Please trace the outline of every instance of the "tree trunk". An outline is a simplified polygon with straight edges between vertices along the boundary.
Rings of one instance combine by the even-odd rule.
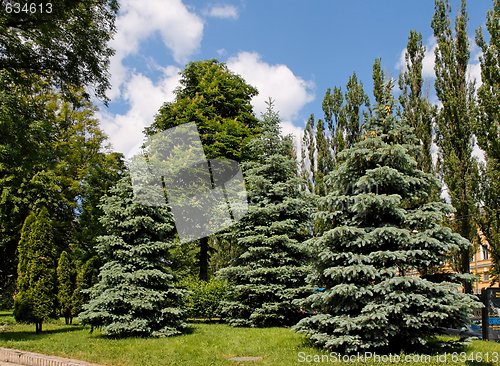
[[[208,277],[209,257],[209,237],[205,237],[200,239],[200,243],[199,266],[199,279],[203,281],[208,281]]]
[[[36,322],[35,324],[36,330],[36,334],[38,334],[42,333],[42,322],[40,321],[41,322]]]

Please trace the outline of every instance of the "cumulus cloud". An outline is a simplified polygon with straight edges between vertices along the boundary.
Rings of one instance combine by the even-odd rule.
[[[126,80],[131,76],[131,72],[123,64],[125,57],[138,53],[141,42],[155,34],[159,34],[166,48],[170,50],[176,62],[183,63],[199,48],[203,33],[203,21],[199,16],[188,10],[181,0],[123,0],[120,5],[120,13],[116,22],[117,32],[110,44],[116,51],[110,62],[110,68],[112,89],[108,94],[112,100],[120,96],[121,88]]]
[[[98,116],[102,122],[103,129],[110,137],[110,141],[114,149],[124,153],[126,157],[130,157],[138,152],[143,142],[144,136],[143,131],[146,126],[150,125],[159,109],[164,102],[173,101],[175,96],[174,91],[179,84],[180,77],[179,73],[180,69],[174,66],[170,66],[163,69],[163,75],[158,82],[154,83],[151,79],[139,73],[133,74],[124,89],[123,96],[124,100],[129,104],[129,110],[124,114],[112,114],[106,111],[99,112]]]
[[[206,11],[206,15],[210,17],[220,18],[225,19],[237,19],[239,16],[238,10],[235,6],[231,5],[216,5],[211,7]]]
[[[302,108],[314,99],[314,83],[303,79],[292,72],[288,66],[281,64],[269,64],[262,60],[259,54],[255,52],[240,52],[235,56],[228,59],[227,64],[228,68],[234,72],[240,75],[250,84],[258,89],[259,95],[253,98],[252,103],[257,117],[267,109],[266,103],[271,96],[275,104],[275,109],[279,112],[282,119],[282,130],[283,134],[293,134],[297,142],[300,138],[302,128],[295,126],[293,122]]]
[[[252,52],[241,52],[235,56],[228,59],[227,64],[228,68],[234,72],[242,76],[249,84],[254,86],[258,89],[259,93],[252,101],[257,116],[266,111],[266,102],[270,97],[274,100],[276,110],[280,112],[281,118],[285,121],[291,121],[295,119],[299,111],[308,103],[314,99],[314,83],[303,79],[292,72],[287,65],[279,64],[272,65],[263,61],[258,53]]]

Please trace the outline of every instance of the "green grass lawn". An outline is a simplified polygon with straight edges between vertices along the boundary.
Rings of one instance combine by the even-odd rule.
[[[44,324],[44,332],[40,335],[35,334],[33,325],[15,324],[10,312],[0,312],[0,346],[84,360],[105,365],[122,366],[147,366],[178,365],[193,366],[224,365],[267,365],[278,366],[282,365],[321,364],[317,362],[303,362],[308,360],[313,361],[312,357],[328,356],[328,353],[308,346],[305,338],[289,329],[281,328],[254,329],[244,328],[233,328],[223,324],[193,324],[192,334],[163,339],[143,339],[139,338],[121,339],[109,339],[103,336],[97,331],[89,335],[89,329],[77,325],[66,326],[62,320]],[[453,362],[449,353],[447,362],[438,362],[434,355],[433,362],[403,363],[407,365],[425,364],[430,365],[500,365],[500,344],[491,342],[473,341],[468,347],[453,350],[459,352],[467,352],[467,356],[472,359],[465,362]],[[322,364],[355,365],[359,364],[372,365],[384,365],[388,362],[376,362],[372,360],[366,363],[354,362],[334,362],[324,359]],[[234,362],[227,359],[235,356],[261,356],[263,361],[253,362]],[[488,353],[489,362],[476,362],[480,355],[485,359]],[[493,358],[496,351],[499,359],[496,363]],[[392,362],[392,364],[404,364],[401,362]],[[458,353],[455,357],[464,357]]]

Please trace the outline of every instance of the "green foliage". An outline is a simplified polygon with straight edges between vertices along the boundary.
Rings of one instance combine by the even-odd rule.
[[[67,252],[63,251],[59,258],[57,269],[57,274],[58,292],[57,296],[60,315],[64,317],[66,321],[66,324],[70,324],[72,320],[73,308],[73,301],[72,301],[74,289],[74,271],[72,263]]]
[[[0,14],[0,47],[2,51],[0,58],[0,71],[7,70],[22,80],[27,75],[42,75],[54,81],[60,87],[68,91],[75,85],[80,87],[91,85],[95,87],[98,96],[105,99],[105,93],[109,86],[108,75],[109,58],[115,52],[107,45],[115,31],[114,21],[118,10],[118,0],[97,0],[68,2],[64,0],[53,0],[49,2],[43,1],[33,1],[37,6],[37,12],[7,12],[4,8]]]
[[[299,307],[293,304],[293,300],[306,296],[309,290],[304,281],[309,269],[304,262],[308,259],[300,242],[308,235],[309,223],[309,204],[303,192],[299,190],[300,184],[296,171],[297,165],[293,152],[291,139],[280,137],[279,116],[272,109],[270,105],[261,122],[262,135],[251,142],[251,152],[256,158],[243,164],[243,168],[249,201],[249,211],[234,227],[234,234],[237,239],[240,255],[234,259],[230,266],[219,271],[218,275],[231,283],[231,298],[223,304],[223,316],[230,324],[236,326],[278,326],[295,324],[301,316]]]
[[[124,177],[110,191],[110,195],[103,198],[104,215],[100,218],[108,234],[99,238],[97,248],[101,259],[105,262],[99,272],[99,282],[89,290],[90,300],[84,307],[78,318],[81,323],[101,327],[106,334],[113,336],[143,336],[164,337],[178,334],[185,330],[184,315],[181,307],[186,292],[175,287],[176,279],[168,267],[170,250],[174,247],[174,230],[173,219],[167,207],[153,207],[141,205],[135,202],[130,177]]]
[[[36,323],[36,331],[41,333],[43,321],[56,315],[56,264],[56,249],[54,243],[54,238],[52,222],[46,209],[42,208],[37,215],[31,214],[27,218],[23,229],[21,247],[22,249],[19,254],[19,272],[17,292],[15,298],[15,310],[14,315],[18,322]]]
[[[482,83],[477,92],[479,104],[478,109],[478,116],[474,131],[478,140],[478,144],[485,153],[486,163],[481,172],[481,191],[480,199],[484,203],[478,223],[482,232],[486,237],[490,245],[494,264],[493,273],[495,282],[499,282],[500,276],[500,137],[500,24],[500,4],[499,0],[493,0],[493,7],[487,14],[486,25],[489,35],[489,44],[485,40],[481,28],[476,31],[476,41],[483,53],[480,58]]]
[[[252,110],[251,99],[257,94],[257,90],[248,84],[239,76],[230,71],[226,65],[215,60],[205,60],[207,61],[190,62],[181,73],[180,86],[175,92],[176,96],[175,101],[166,103],[161,107],[152,125],[146,129],[146,133],[151,135],[184,123],[195,122],[198,129],[205,153],[208,159],[225,158],[241,161],[249,158],[246,146],[252,137],[258,133],[257,122]],[[209,238],[202,238],[200,242],[199,263],[200,269],[199,274],[201,279],[208,280],[210,250],[209,243]]]
[[[106,138],[94,116],[95,109],[83,96],[83,91],[79,89],[73,90],[75,103],[69,103],[47,83],[38,78],[30,85],[19,84],[5,72],[0,72],[0,134],[2,138],[0,145],[0,281],[1,297],[11,298],[15,289],[16,249],[20,239],[20,232],[24,221],[31,211],[45,207],[50,211],[55,231],[55,240],[59,252],[71,249],[77,259],[86,260],[94,255],[95,237],[102,234],[102,225],[97,221],[102,212],[98,207],[99,199],[120,176],[125,168],[120,154],[106,152]]]
[[[82,310],[82,306],[90,300],[89,295],[87,290],[89,289],[98,282],[99,265],[99,261],[97,257],[93,257],[82,264],[77,273],[75,289],[73,292],[71,301],[73,302],[71,307],[72,311],[71,316],[76,317]]]
[[[229,288],[229,283],[225,280],[212,277],[209,281],[204,281],[194,277],[187,277],[179,283],[181,286],[186,288],[189,292],[184,308],[188,317],[193,318],[200,318],[210,320],[221,317],[221,304],[228,298]]]
[[[311,115],[305,126],[301,149],[301,175],[305,182],[305,187],[309,192],[313,192],[322,197],[326,194],[326,187],[323,180],[333,168],[336,163],[338,154],[344,149],[351,146],[360,139],[363,128],[363,121],[369,114],[369,99],[364,90],[363,85],[358,79],[356,73],[352,73],[347,83],[345,95],[339,87],[334,87],[333,92],[328,88],[323,99],[322,107],[324,112],[324,119],[328,128],[326,128],[322,120],[315,121],[314,115]]]
[[[406,120],[410,127],[413,127],[416,136],[418,136],[421,149],[417,158],[418,168],[425,172],[430,173],[434,171],[431,154],[432,136],[432,125],[434,116],[436,112],[428,100],[423,97],[423,79],[422,75],[423,61],[425,54],[425,47],[422,43],[422,34],[412,30],[409,36],[405,54],[405,70],[400,74],[399,81],[399,86],[402,92],[399,99],[402,109],[402,118]]]
[[[223,157],[240,161],[245,157],[244,147],[257,132],[257,121],[252,111],[251,99],[257,94],[257,89],[247,84],[240,76],[230,72],[226,65],[215,60],[190,62],[181,73],[180,87],[175,91],[176,97],[174,102],[166,103],[161,107],[151,127],[146,130],[149,135],[184,123],[195,122],[200,134],[206,155],[210,159]]]
[[[424,344],[433,335],[438,333],[437,327],[458,327],[465,323],[472,308],[480,306],[472,296],[458,292],[460,276],[438,273],[452,251],[471,248],[468,241],[442,224],[446,214],[454,211],[445,203],[428,201],[439,182],[431,175],[420,171],[413,157],[417,147],[409,143],[410,129],[381,108],[369,122],[365,139],[340,154],[341,162],[328,179],[331,189],[329,194],[320,200],[321,209],[315,216],[324,222],[327,229],[306,243],[312,250],[314,272],[310,279],[312,285],[325,288],[324,292],[315,293],[299,303],[315,315],[298,322],[295,329],[308,335],[314,344],[332,350],[349,353],[368,350],[392,352]]]
[[[457,210],[450,225],[467,239],[472,240],[477,236],[474,217],[477,213],[478,169],[476,160],[472,157],[474,125],[474,92],[473,85],[467,83],[467,69],[470,56],[469,43],[467,32],[467,14],[465,0],[462,0],[462,4],[455,21],[455,34],[453,34],[450,24],[449,14],[451,10],[449,0],[436,0],[435,11],[432,22],[432,26],[437,42],[435,53],[436,59],[435,66],[436,78],[435,85],[436,93],[443,105],[436,119],[437,128],[436,135],[437,144],[440,149],[440,156],[442,160],[442,175],[447,186],[452,205]],[[471,249],[464,249],[459,256],[457,266],[461,273],[469,273],[470,267]],[[465,283],[467,293],[473,291],[469,283]]]

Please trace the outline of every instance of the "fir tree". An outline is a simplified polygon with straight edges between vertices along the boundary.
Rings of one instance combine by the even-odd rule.
[[[311,284],[325,288],[324,292],[314,293],[300,303],[316,314],[300,321],[294,328],[307,334],[315,345],[346,353],[368,350],[396,351],[426,342],[428,336],[437,334],[437,327],[457,327],[465,322],[470,311],[477,304],[471,296],[458,292],[457,275],[438,274],[439,270],[452,250],[470,248],[468,241],[442,224],[445,214],[452,212],[452,207],[437,201],[429,202],[430,193],[439,183],[433,176],[418,169],[414,158],[415,146],[407,143],[411,131],[391,114],[386,114],[383,106],[379,106],[367,129],[364,139],[340,154],[341,162],[328,179],[331,189],[330,194],[320,200],[322,209],[316,216],[333,228],[325,231],[308,242],[314,261],[314,273],[310,278]]]
[[[97,250],[105,263],[100,269],[99,282],[89,290],[90,302],[83,307],[83,311],[79,316],[80,323],[101,326],[105,334],[115,336],[145,336],[162,337],[180,334],[186,327],[180,307],[184,296],[184,291],[173,286],[176,280],[168,267],[168,252],[175,246],[173,219],[167,207],[151,207],[138,204],[134,200],[130,178],[124,177],[110,191],[111,195],[104,197],[102,207],[104,214],[101,220],[109,235],[99,237]]]
[[[66,324],[72,324],[73,312],[74,314],[72,298],[74,290],[73,277],[73,267],[71,261],[67,252],[63,251],[60,256],[58,263],[57,269],[58,289],[58,300],[60,315],[62,315],[65,319]]]
[[[300,308],[292,303],[294,299],[303,298],[309,291],[305,284],[308,269],[304,264],[305,258],[301,243],[307,234],[308,214],[308,206],[303,194],[300,190],[300,182],[297,176],[297,165],[290,137],[280,137],[279,117],[270,104],[262,118],[261,125],[263,131],[261,136],[250,143],[250,150],[259,158],[243,165],[249,201],[249,212],[236,226],[235,230],[238,244],[242,253],[231,266],[220,271],[218,275],[232,282],[232,300],[224,303],[223,312],[227,321],[234,326],[279,326],[296,324],[301,315]]]
[[[46,208],[42,208],[36,216],[32,213],[26,219],[21,236],[19,258],[17,292],[15,296],[15,305],[14,314],[16,321],[30,323],[34,323],[36,327],[36,333],[42,333],[42,323],[49,318],[56,316],[56,248],[54,244],[53,226]]]

